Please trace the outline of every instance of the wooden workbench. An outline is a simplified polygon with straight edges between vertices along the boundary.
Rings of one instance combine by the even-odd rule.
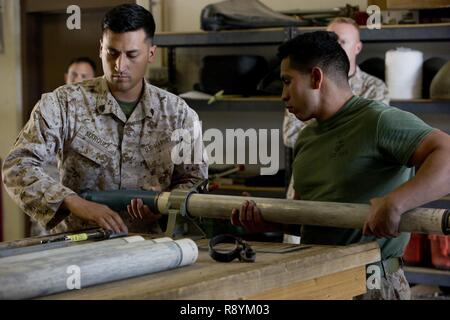
[[[366,291],[365,265],[380,260],[380,251],[376,242],[341,247],[321,246],[301,246],[276,243],[250,243],[256,252],[256,263],[246,263],[235,261],[228,263],[219,263],[209,257],[205,240],[199,241],[199,257],[194,265],[149,275],[113,282],[45,297],[43,299],[205,299],[209,300],[216,299],[349,299]]]

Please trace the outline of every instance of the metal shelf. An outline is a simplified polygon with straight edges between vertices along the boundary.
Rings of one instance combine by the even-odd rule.
[[[407,41],[415,42],[416,41],[446,41],[450,40],[450,23],[440,23],[438,24],[403,25],[382,25],[381,29],[374,29],[372,30],[362,26],[360,29],[361,40],[364,42],[384,42]],[[326,28],[295,28],[291,36],[295,36],[299,34],[319,30],[323,30]]]
[[[219,100],[212,103],[213,104],[208,104],[208,100],[198,99],[185,99],[188,105],[195,110],[227,111],[231,111],[235,112],[236,110],[243,111],[256,111],[260,112],[269,111],[277,111],[284,112],[284,103],[282,102],[280,97],[254,97],[250,98],[236,98]]]
[[[390,103],[391,106],[394,106],[406,111],[412,112],[429,113],[450,113],[450,100],[437,100],[421,99],[419,100],[392,100]]]
[[[325,27],[288,27],[286,28],[254,29],[233,30],[229,31],[205,32],[173,33],[171,32],[161,33],[157,33],[155,37],[155,44],[161,47],[184,47],[207,46],[217,46],[279,44],[301,33],[311,32],[321,30],[325,30]],[[450,41],[450,23],[439,23],[437,24],[405,25],[383,26],[378,30],[370,30],[365,27],[361,27],[361,40],[364,42],[383,42],[406,41]]]
[[[450,23],[441,23],[439,24],[407,25],[389,26],[384,26],[379,30],[370,30],[366,28],[361,28],[361,38],[363,42],[382,42],[409,41],[413,42],[420,41],[450,41]]]
[[[155,36],[155,44],[161,47],[184,47],[207,46],[222,46],[245,45],[281,44],[280,43],[289,39],[291,30],[290,28],[271,28],[269,29],[255,29],[241,30],[209,32],[171,33],[173,32],[157,33]]]

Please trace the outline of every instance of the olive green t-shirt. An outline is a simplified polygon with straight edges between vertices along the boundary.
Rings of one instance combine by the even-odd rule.
[[[295,157],[293,164],[294,188],[302,200],[355,203],[370,203],[370,199],[385,195],[411,178],[414,173],[414,168],[408,167],[408,161],[419,144],[433,129],[413,114],[383,104],[379,102],[353,96],[332,118],[320,122],[314,121],[300,132],[294,150]],[[302,226],[302,243],[342,245],[358,242],[372,241],[377,238],[362,236],[362,230],[309,226]],[[403,233],[398,237],[390,239],[385,238],[377,239],[381,249],[383,259],[402,256],[409,239],[409,233]]]
[[[133,102],[124,102],[116,99],[116,100],[124,113],[125,114],[127,119],[130,117],[134,110],[138,102],[138,100],[137,100]]]

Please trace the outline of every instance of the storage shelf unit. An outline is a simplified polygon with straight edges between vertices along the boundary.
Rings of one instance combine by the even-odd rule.
[[[169,81],[175,83],[175,47],[192,47],[254,45],[277,45],[294,37],[298,34],[320,30],[325,30],[325,27],[287,27],[285,28],[255,29],[226,31],[204,32],[206,31],[181,33],[177,32],[169,32],[157,33],[155,37],[155,44],[161,47],[168,48],[168,57]],[[450,23],[439,23],[437,24],[401,25],[384,25],[379,29],[370,30],[365,27],[361,27],[361,40],[364,42],[415,42],[424,41],[428,42],[437,41],[450,41]],[[441,108],[444,104],[426,101],[414,102],[414,109],[420,106],[424,107]],[[410,107],[405,103],[399,103],[399,107]]]

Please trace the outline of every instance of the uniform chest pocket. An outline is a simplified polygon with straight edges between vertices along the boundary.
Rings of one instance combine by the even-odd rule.
[[[116,162],[117,153],[114,147],[110,145],[106,146],[102,146],[89,140],[89,139],[84,136],[77,134],[73,140],[71,144],[71,149],[77,154],[94,162],[99,165],[104,166],[114,166]]]

